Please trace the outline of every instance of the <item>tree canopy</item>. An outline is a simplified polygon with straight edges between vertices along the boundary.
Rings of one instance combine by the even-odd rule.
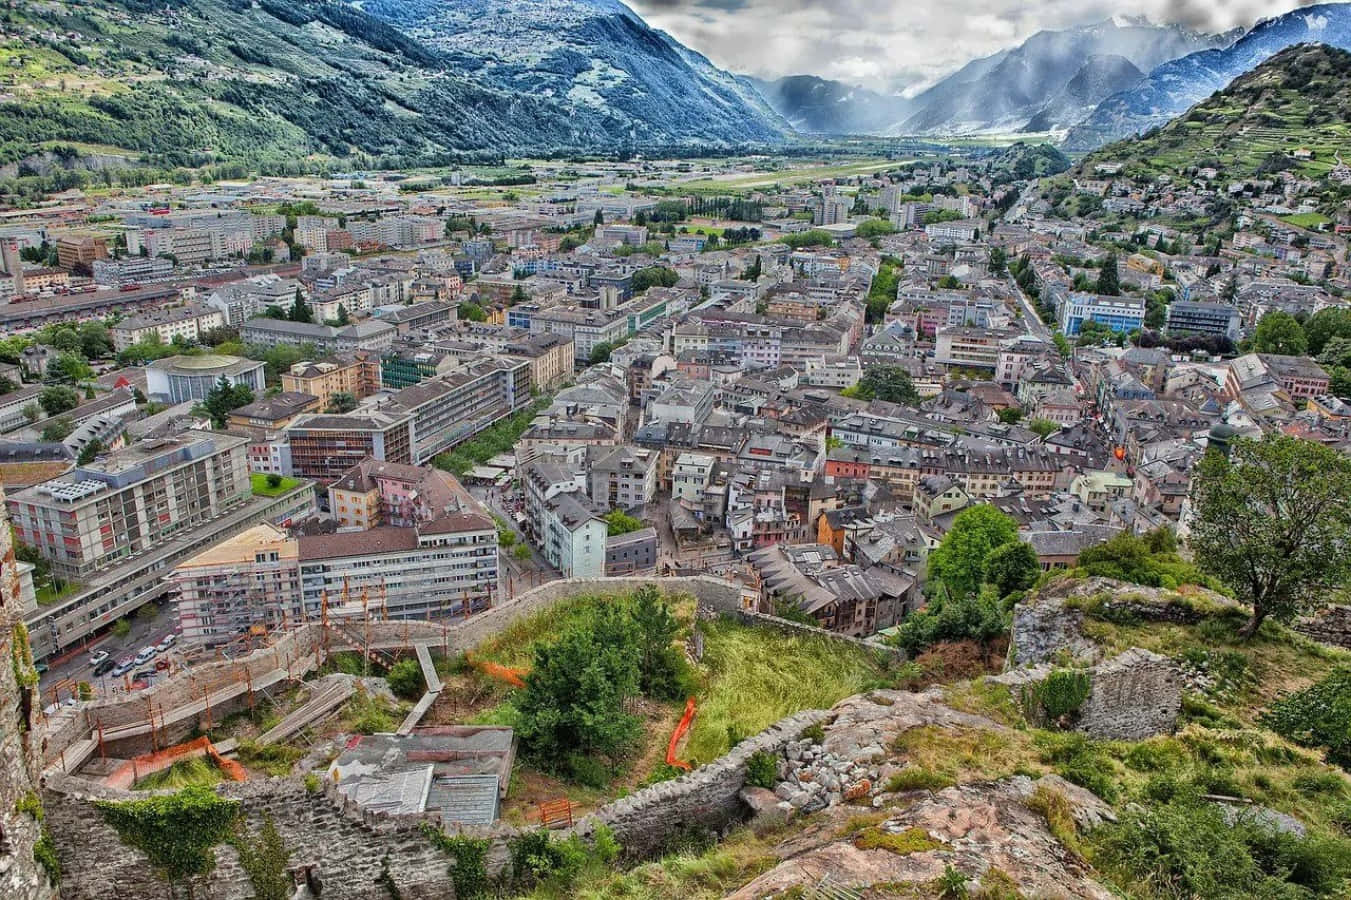
[[[1016,522],[990,504],[979,504],[964,509],[954,518],[952,527],[938,547],[930,553],[928,560],[928,573],[931,581],[942,584],[953,597],[974,595],[987,580],[989,559],[995,550],[1018,540]],[[1016,568],[1016,559],[1000,562],[1010,570]],[[1001,569],[1000,575],[1007,574]]]
[[[1253,352],[1260,353],[1301,356],[1308,351],[1308,342],[1303,328],[1293,316],[1283,311],[1272,311],[1263,316],[1258,323],[1253,336],[1252,348]]]
[[[896,366],[871,366],[865,369],[854,395],[862,399],[869,400],[876,399],[894,403],[912,405],[919,403],[919,396],[907,371],[903,368]]]
[[[1268,616],[1282,622],[1329,600],[1330,592],[1345,586],[1351,577],[1351,554],[1346,550],[1351,539],[1351,459],[1321,444],[1282,434],[1270,434],[1259,440],[1237,438],[1228,457],[1215,450],[1205,454],[1192,486],[1193,519],[1189,541],[1200,569],[1221,579],[1253,612],[1242,633],[1251,637]]]

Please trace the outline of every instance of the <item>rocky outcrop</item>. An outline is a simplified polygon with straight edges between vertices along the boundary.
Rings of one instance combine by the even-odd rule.
[[[909,836],[913,851],[904,844],[866,849],[875,844],[841,830],[843,810],[836,817],[837,828],[822,827],[780,846],[778,864],[730,896],[730,900],[752,900],[829,879],[829,884],[861,891],[877,885],[923,885],[939,878],[950,865],[971,879],[968,889],[998,883],[1016,885],[1022,896],[1107,899],[1115,896],[1092,876],[1090,868],[1051,833],[1045,817],[1032,806],[1038,790],[1059,792],[1066,798],[1077,822],[1086,825],[1113,819],[1111,809],[1090,793],[1050,775],[1036,781],[1022,775],[1002,780],[953,786],[888,809],[886,818],[874,827],[879,835]]]

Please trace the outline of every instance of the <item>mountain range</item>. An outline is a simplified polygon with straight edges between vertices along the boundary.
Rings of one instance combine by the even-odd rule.
[[[1071,150],[1089,150],[1111,140],[1141,132],[1166,121],[1288,47],[1304,42],[1316,42],[1351,50],[1351,3],[1331,3],[1307,7],[1259,23],[1230,45],[1185,56],[1157,66],[1140,84],[1105,98],[1091,114],[1066,134],[1065,147]]]
[[[514,0],[509,4],[469,0],[371,0],[360,8],[334,0],[85,0],[80,4],[23,4],[6,8],[10,82],[0,96],[0,163],[15,163],[65,141],[131,151],[161,165],[192,165],[240,159],[290,165],[310,154],[400,164],[480,155],[609,151],[633,148],[730,148],[776,144],[791,130],[750,85],[646,24],[617,0]]]

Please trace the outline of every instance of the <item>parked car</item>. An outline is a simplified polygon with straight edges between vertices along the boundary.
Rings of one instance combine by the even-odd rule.
[[[95,666],[93,670],[94,677],[100,677],[114,669],[118,663],[110,657],[104,659]]]
[[[145,646],[136,655],[134,661],[134,665],[140,665],[145,663],[152,659],[157,653],[156,647],[152,646]]]
[[[132,677],[134,681],[144,681],[148,682],[155,677],[156,673],[155,669],[144,669],[134,673]]]
[[[156,647],[157,652],[163,653],[174,645],[176,642],[177,635],[171,632],[164,637]]]
[[[89,661],[91,665],[97,668],[100,664],[107,660],[110,656],[109,650],[101,649],[92,654]]]
[[[124,657],[118,661],[116,665],[112,670],[111,674],[115,677],[120,677],[131,669],[136,663],[132,657]]]

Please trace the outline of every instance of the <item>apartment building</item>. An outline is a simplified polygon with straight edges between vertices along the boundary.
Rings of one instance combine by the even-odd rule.
[[[542,334],[505,344],[501,352],[507,356],[523,358],[529,361],[531,385],[534,391],[549,393],[574,376],[575,352],[573,340],[558,334]]]
[[[650,449],[627,446],[596,446],[588,449],[586,466],[589,498],[598,506],[608,509],[631,509],[651,502],[656,491],[657,473],[657,454]]]
[[[321,408],[326,408],[335,394],[341,393],[350,395],[359,401],[379,391],[382,385],[380,360],[372,353],[360,351],[351,354],[332,356],[313,362],[300,362],[292,366],[289,372],[280,374],[282,391],[306,393],[319,398]]]
[[[937,331],[934,360],[939,364],[962,367],[997,369],[1002,343],[1010,336],[1006,332],[982,328],[961,326],[941,328]]]
[[[313,479],[325,484],[334,482],[367,458],[396,463],[411,464],[413,442],[411,417],[405,409],[367,410],[342,415],[326,414],[308,414],[300,416],[287,427],[285,435],[289,451],[291,474]]]
[[[141,442],[106,455],[59,478],[16,492],[8,500],[10,516],[20,540],[38,550],[59,577],[80,581],[103,568],[146,551],[184,531],[214,519],[251,496],[244,436],[191,431],[173,439]]]
[[[436,469],[365,459],[328,488],[330,514],[337,520],[340,529],[364,529],[387,525],[406,527],[427,523],[441,516],[457,512],[487,513],[486,509],[476,501],[452,474]]]
[[[377,321],[367,321],[342,327],[311,323],[304,323],[260,317],[245,322],[241,328],[241,338],[244,342],[270,347],[284,344],[299,347],[312,347],[316,352],[327,354],[361,351],[383,352],[391,348],[397,335],[395,325]]]
[[[294,303],[297,289],[304,298],[308,293],[300,281],[271,274],[264,274],[223,285],[208,293],[205,304],[220,311],[229,326],[237,327],[266,311],[268,307],[275,306],[289,311]]]
[[[166,345],[177,339],[188,342],[200,342],[208,331],[225,326],[226,320],[220,311],[212,307],[196,304],[187,304],[182,306],[161,309],[124,319],[110,328],[115,351],[120,352],[145,341],[156,340]]]
[[[273,628],[326,615],[332,618],[368,616],[393,619],[457,618],[491,607],[499,594],[498,545],[495,522],[487,515],[455,513],[412,527],[379,526],[361,531],[293,538],[265,523],[178,565],[170,576],[185,645],[206,646],[222,644],[257,626]]]
[[[1236,307],[1222,303],[1195,302],[1176,300],[1168,308],[1167,330],[1169,334],[1210,334],[1223,336],[1236,343],[1241,336],[1240,315]]]

